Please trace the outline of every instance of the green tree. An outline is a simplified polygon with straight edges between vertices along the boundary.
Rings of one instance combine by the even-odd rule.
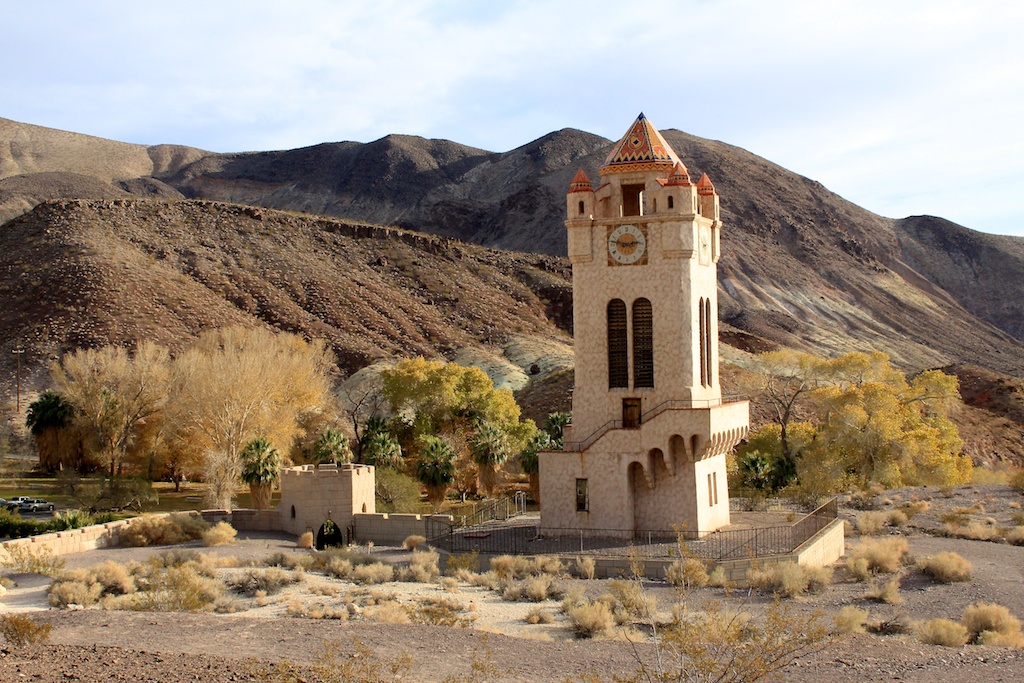
[[[519,467],[528,477],[531,494],[536,502],[540,503],[539,480],[539,451],[544,450],[557,450],[558,448],[548,432],[544,430],[537,430],[519,454]]]
[[[281,456],[265,436],[260,436],[247,443],[241,452],[241,480],[250,487],[251,498],[253,507],[257,509],[269,509],[273,487],[279,478],[282,461]]]
[[[314,445],[312,455],[314,463],[325,463],[346,464],[352,462],[352,453],[348,437],[339,431],[327,428],[318,438]]]
[[[478,469],[481,487],[487,495],[492,495],[499,482],[499,471],[511,454],[506,433],[498,427],[488,422],[480,422],[477,427],[470,442],[471,457]]]
[[[362,449],[362,463],[381,468],[388,468],[398,471],[402,469],[404,465],[401,446],[397,440],[388,431],[375,431],[365,440]]]
[[[565,426],[571,423],[571,412],[558,411],[550,413],[547,417],[544,424],[544,431],[549,435],[551,442],[550,449],[561,449],[563,446],[563,430]]]
[[[426,489],[428,501],[433,505],[435,512],[439,510],[456,475],[455,454],[451,446],[438,436],[424,435],[419,438],[419,455],[414,468],[414,475]]]

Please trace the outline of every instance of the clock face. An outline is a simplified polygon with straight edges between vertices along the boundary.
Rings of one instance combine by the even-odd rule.
[[[646,236],[640,227],[632,225],[621,225],[611,230],[608,235],[608,250],[610,262],[621,265],[629,265],[639,263],[646,255]]]

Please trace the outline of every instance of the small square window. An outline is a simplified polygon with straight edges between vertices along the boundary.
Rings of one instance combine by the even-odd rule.
[[[589,504],[588,479],[576,479],[576,508],[577,512],[584,512],[589,511]]]

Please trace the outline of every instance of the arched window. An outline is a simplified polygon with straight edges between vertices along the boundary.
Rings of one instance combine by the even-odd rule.
[[[607,306],[608,354],[609,388],[628,387],[627,313],[625,303],[619,299],[613,299]]]
[[[585,211],[585,203],[582,199],[578,204],[578,209],[579,215],[584,215]]]
[[[710,299],[704,299],[704,321],[705,340],[704,345],[706,349],[705,358],[706,368],[707,386],[713,386],[714,382],[713,374],[712,355],[712,332]]]
[[[673,209],[674,207],[674,200],[673,196],[669,195],[667,199],[667,203],[668,209]]]
[[[652,312],[651,302],[644,297],[633,301],[633,341],[634,387],[654,387],[654,382]]]
[[[705,300],[701,298],[698,304],[699,332],[699,352],[700,374],[700,384],[705,387],[708,386],[707,368],[708,366],[706,360],[707,353],[706,342],[706,325],[704,313],[705,308],[704,304]]]

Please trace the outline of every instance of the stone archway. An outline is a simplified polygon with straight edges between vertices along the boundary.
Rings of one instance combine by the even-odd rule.
[[[322,525],[317,532],[315,546],[318,550],[322,550],[328,547],[344,545],[344,535],[339,525],[329,518]]]

